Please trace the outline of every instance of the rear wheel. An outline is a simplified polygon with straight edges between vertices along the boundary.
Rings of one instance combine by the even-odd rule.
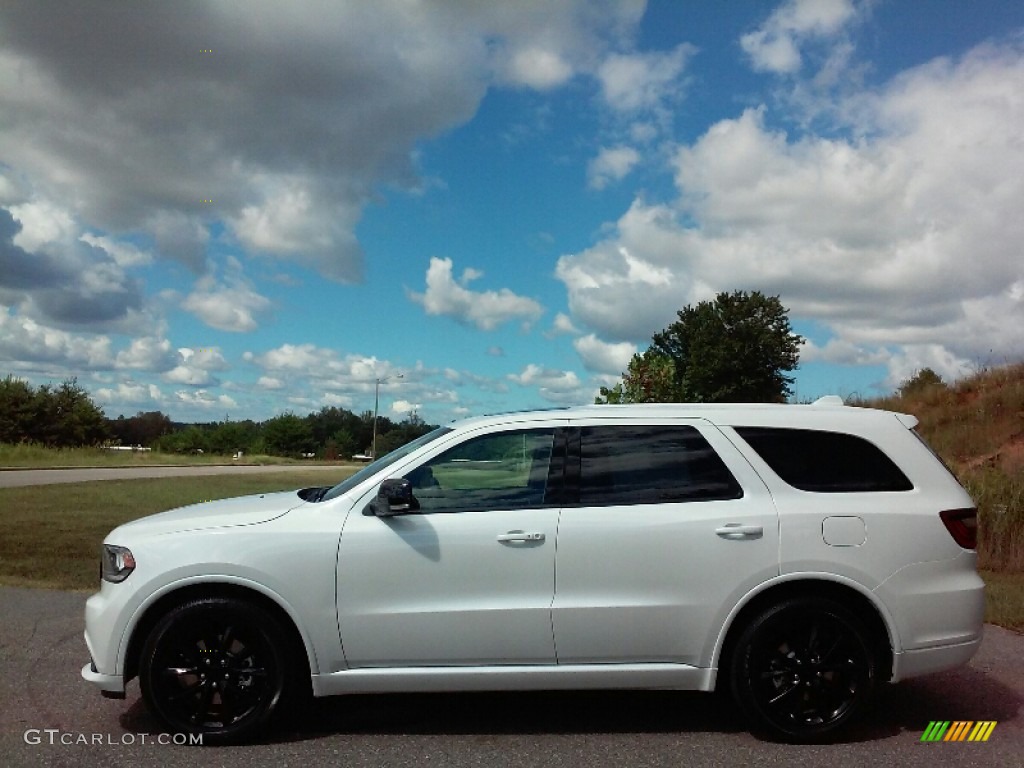
[[[160,620],[149,635],[142,652],[139,678],[143,696],[149,708],[174,732],[202,734],[204,744],[230,743],[250,739],[266,726],[283,701],[300,688],[300,681],[292,675],[288,661],[288,636],[275,617],[255,605],[229,598],[209,598],[189,602],[175,608]]]
[[[817,598],[795,598],[765,609],[750,622],[739,637],[732,656],[731,681],[735,698],[754,728],[773,738],[795,742],[826,742],[862,711],[875,686],[877,675],[877,663],[870,635],[858,617],[836,601]]]

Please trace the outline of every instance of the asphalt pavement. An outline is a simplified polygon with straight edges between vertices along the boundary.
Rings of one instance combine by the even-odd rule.
[[[746,732],[732,710],[709,695],[683,692],[623,692],[393,695],[353,696],[316,701],[295,726],[268,737],[263,744],[221,748],[180,746],[158,743],[169,738],[141,703],[136,682],[131,683],[126,701],[103,699],[78,673],[88,657],[82,635],[85,594],[0,587],[0,766],[25,766],[223,766],[478,766],[625,767],[670,766],[840,766],[951,766],[1020,767],[1024,761],[1024,636],[987,625],[981,650],[968,667],[884,688],[868,717],[839,743],[826,746],[790,746],[761,741]],[[931,720],[989,720],[998,722],[987,743],[921,743],[921,736]]]

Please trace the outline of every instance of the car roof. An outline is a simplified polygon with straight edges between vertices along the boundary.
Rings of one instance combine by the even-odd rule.
[[[632,419],[636,418],[673,419],[702,419],[718,425],[749,426],[781,426],[826,429],[830,427],[841,428],[857,424],[864,426],[866,422],[891,421],[895,416],[907,429],[916,426],[918,420],[912,415],[844,405],[839,397],[829,396],[809,404],[742,403],[656,403],[613,405],[588,405],[502,413],[485,416],[473,417],[455,422],[451,426],[458,429],[544,421],[596,419]]]

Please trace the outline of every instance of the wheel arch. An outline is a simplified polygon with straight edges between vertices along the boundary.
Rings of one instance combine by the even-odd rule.
[[[881,681],[888,681],[892,675],[893,656],[899,649],[895,628],[886,610],[871,593],[856,582],[838,579],[833,575],[797,573],[763,585],[759,589],[750,593],[734,608],[717,640],[711,666],[720,672],[728,666],[737,639],[749,622],[763,610],[784,600],[795,598],[826,598],[834,600],[855,613],[863,622],[875,640]],[[716,674],[716,689],[720,677]]]
[[[315,650],[310,640],[301,629],[294,612],[281,596],[256,583],[239,579],[224,578],[216,580],[190,580],[170,585],[153,597],[149,603],[141,608],[141,613],[132,625],[124,659],[124,678],[126,682],[137,676],[140,657],[147,638],[160,619],[170,610],[189,601],[214,597],[228,598],[249,602],[265,610],[276,618],[287,633],[297,652],[301,648],[310,677],[318,668]]]

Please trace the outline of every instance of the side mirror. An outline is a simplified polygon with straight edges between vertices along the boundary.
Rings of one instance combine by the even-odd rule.
[[[412,491],[412,486],[409,480],[402,478],[391,478],[383,481],[376,496],[364,509],[363,514],[368,516],[387,517],[418,511],[420,506]]]

